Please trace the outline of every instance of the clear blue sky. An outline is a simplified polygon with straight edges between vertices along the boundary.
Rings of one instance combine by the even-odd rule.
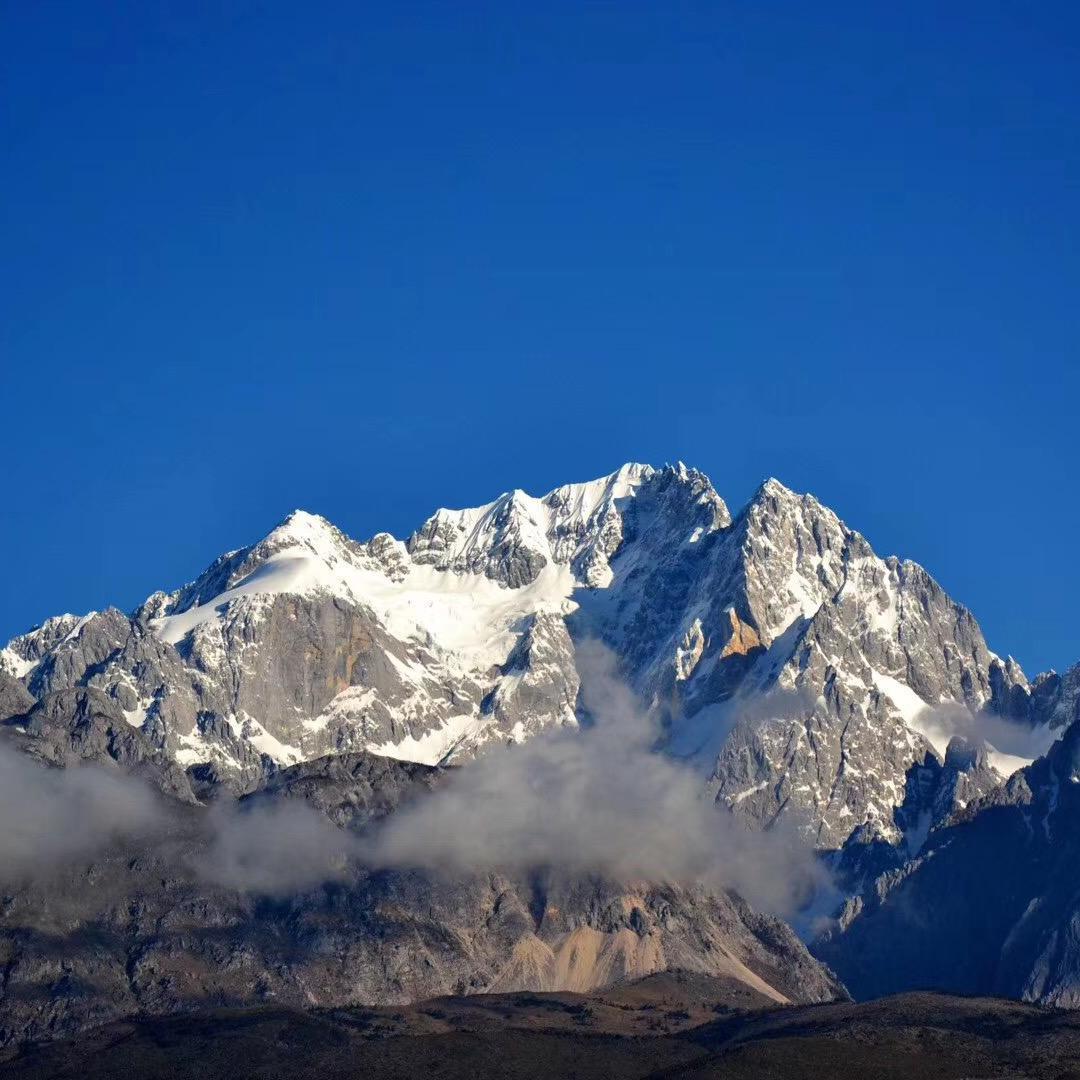
[[[437,505],[474,505],[516,485],[535,492],[609,471],[625,460],[686,461],[705,470],[734,508],[769,474],[820,496],[883,552],[916,558],[977,614],[995,649],[1016,654],[1030,672],[1080,659],[1077,407],[1080,396],[1080,3],[490,3],[2,3],[0,344],[4,462],[0,639],[59,611],[134,605],[150,591],[187,581],[218,553],[257,538],[296,505],[322,513],[361,539],[383,528],[405,536]]]

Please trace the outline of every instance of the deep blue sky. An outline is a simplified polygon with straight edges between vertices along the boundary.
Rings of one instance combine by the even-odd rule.
[[[610,471],[626,460],[686,461],[705,470],[735,509],[768,474],[820,496],[878,548],[920,560],[980,619],[993,647],[1035,670],[1080,659],[1077,408],[1080,397],[1080,7],[1077,3],[491,3],[25,3],[2,3],[0,340],[5,490],[1,544],[0,639],[59,611],[133,605],[152,590],[188,580],[219,552],[258,538],[295,505],[322,513],[361,539],[383,528],[405,536],[437,505],[476,505],[515,485],[536,492]]]

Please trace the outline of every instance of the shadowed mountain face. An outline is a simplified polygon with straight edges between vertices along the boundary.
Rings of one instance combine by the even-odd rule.
[[[839,927],[815,944],[815,951],[836,969],[858,998],[915,986],[931,986],[962,993],[993,993],[1074,1008],[1080,1006],[1080,775],[1080,722],[1074,722],[1044,758],[1015,774],[1008,782],[970,804],[952,825],[936,832],[918,857],[882,875],[846,907]]]
[[[996,1000],[908,994],[863,1005],[820,1005],[779,1009],[740,986],[705,977],[672,972],[590,994],[519,994],[437,999],[406,1008],[299,1012],[274,1006],[246,1012],[218,1010],[189,1017],[142,1018],[110,1024],[71,1041],[27,1048],[0,1067],[0,1074],[23,1080],[58,1080],[62,1077],[263,1078],[411,1078],[423,1075],[470,1078],[530,1078],[763,1077],[834,1080],[835,1076],[957,1079],[971,1077],[1068,1077],[1080,1075],[1080,1017]]]

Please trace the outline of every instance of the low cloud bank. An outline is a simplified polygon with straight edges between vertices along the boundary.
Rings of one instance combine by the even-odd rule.
[[[359,838],[339,828],[307,805],[295,802],[280,803],[257,803],[250,807],[222,804],[214,806],[208,814],[207,828],[210,840],[192,868],[205,880],[236,890],[271,895],[285,895],[346,876],[350,862],[362,854],[363,849]]]
[[[179,853],[189,873],[213,885],[268,895],[285,895],[350,875],[360,862],[370,868],[416,867],[453,873],[502,869],[513,872],[547,868],[626,879],[670,880],[733,888],[757,908],[789,915],[827,881],[811,850],[791,832],[755,832],[716,806],[705,790],[701,773],[654,749],[660,733],[655,719],[617,676],[614,654],[596,642],[584,642],[576,648],[582,700],[590,721],[579,728],[547,732],[515,747],[494,749],[454,773],[432,793],[397,810],[372,833],[361,836],[339,829],[310,806],[297,802],[222,803],[202,812],[172,807],[142,781],[96,764],[53,770],[12,748],[0,747],[0,879],[39,874],[65,859],[90,856],[114,842],[162,830],[180,814],[198,814]]]
[[[1051,729],[1047,725],[1031,726],[985,712],[973,713],[960,704],[942,704],[920,712],[915,726],[926,736],[938,752],[943,755],[950,740],[957,735],[977,747],[985,744],[992,765],[1003,775],[1008,775],[1045,754],[1053,743],[1062,733],[1062,729]]]
[[[235,803],[223,803],[203,812],[175,806],[142,780],[101,764],[89,763],[60,768],[46,765],[11,746],[0,744],[0,882],[9,887],[46,876],[74,860],[93,858],[111,846],[135,841],[172,843],[186,835],[195,838],[195,849],[175,848],[188,873],[210,883],[244,891],[280,896],[342,876],[349,859],[360,854],[359,842],[304,804],[259,805],[250,811]],[[195,833],[172,830],[179,816],[195,813]]]
[[[0,878],[6,882],[52,870],[66,860],[92,854],[113,842],[162,824],[165,813],[154,791],[125,775],[91,765],[60,769],[45,766],[12,747],[0,745]]]
[[[534,737],[522,745],[491,751],[467,766],[432,795],[395,813],[370,843],[366,858],[377,864],[426,866],[456,871],[496,866],[521,870],[549,866],[573,872],[610,874],[615,877],[665,879],[734,888],[757,908],[789,913],[822,883],[824,872],[810,850],[790,832],[753,832],[718,808],[705,793],[701,775],[654,749],[659,732],[654,719],[617,675],[614,654],[597,642],[583,642],[576,648],[583,703],[592,721],[578,730],[559,730]]]

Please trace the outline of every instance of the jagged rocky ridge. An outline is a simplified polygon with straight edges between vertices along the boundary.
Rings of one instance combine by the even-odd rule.
[[[963,993],[988,993],[1074,1008],[1080,1007],[1080,717],[1046,755],[969,804],[933,835],[915,858],[884,869],[848,901],[837,926],[815,944],[816,953],[835,967],[858,997],[877,996],[897,987],[931,986]],[[1080,672],[1073,668],[1058,701],[1075,717],[1076,701],[1068,689]]]
[[[1052,674],[1030,686],[1018,665],[991,654],[973,617],[916,564],[875,555],[866,540],[813,498],[768,480],[735,519],[705,476],[689,468],[629,465],[595,482],[567,485],[537,500],[517,490],[480,509],[438,512],[405,543],[383,534],[358,544],[323,519],[298,510],[259,543],[220,557],[189,586],[152,596],[128,617],[117,610],[51,619],[0,651],[0,663],[37,701],[78,687],[100,690],[155,749],[185,769],[196,797],[222,786],[243,793],[278,768],[331,753],[365,750],[428,764],[466,760],[491,742],[518,742],[548,727],[578,722],[574,640],[597,635],[616,651],[627,679],[664,716],[670,751],[699,767],[719,802],[756,823],[796,822],[827,850],[869,830],[905,851],[927,828],[922,813],[897,813],[910,800],[909,773],[929,758],[943,763],[947,742],[923,718],[944,703],[1006,715],[1021,725],[1061,726],[1063,681]],[[934,804],[933,826],[963,802],[968,783]],[[990,753],[1000,777],[1023,763]]]

